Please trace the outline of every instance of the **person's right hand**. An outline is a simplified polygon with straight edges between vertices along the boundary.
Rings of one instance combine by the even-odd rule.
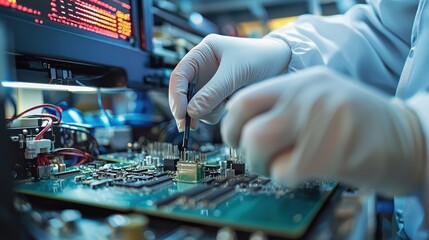
[[[192,119],[191,124],[191,129],[196,129],[198,119],[210,124],[214,124],[219,122],[225,110],[225,104],[227,97],[242,87],[261,80],[275,76],[286,71],[290,60],[291,51],[289,46],[281,40],[269,38],[257,39],[252,39],[222,36],[212,34],[203,39],[202,42],[192,49],[179,63],[172,73],[169,86],[169,102],[171,110],[176,120],[179,131],[184,131],[186,110]],[[189,82],[195,82],[197,92],[188,104],[186,95]]]

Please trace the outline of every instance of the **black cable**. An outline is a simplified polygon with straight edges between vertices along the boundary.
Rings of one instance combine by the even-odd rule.
[[[115,71],[111,69],[104,73],[100,75],[95,76],[91,76],[84,78],[80,78],[74,77],[73,79],[76,81],[87,81],[98,80],[105,77],[111,73]]]
[[[95,137],[90,133],[90,131],[83,127],[76,124],[70,123],[63,123],[56,126],[56,127],[74,131],[81,132],[85,133],[90,140],[90,143],[88,147],[90,149],[88,149],[90,154],[97,157],[99,153],[99,144]]]

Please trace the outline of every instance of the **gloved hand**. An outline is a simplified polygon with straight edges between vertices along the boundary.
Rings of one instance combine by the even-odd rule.
[[[253,85],[240,91],[230,100],[221,128],[223,140],[233,146],[240,146],[244,151],[244,156],[251,170],[260,174],[270,175],[274,181],[292,187],[307,180],[326,179],[337,181],[363,188],[374,189],[385,194],[402,194],[409,193],[423,181],[425,152],[423,135],[418,117],[402,101],[390,99],[381,93],[353,82],[347,77],[318,66],[295,74],[284,75]]]
[[[235,91],[244,86],[279,74],[286,71],[290,58],[290,49],[288,45],[281,40],[268,38],[260,39],[251,39],[231,37],[216,35],[209,35],[198,45],[189,52],[179,63],[172,73],[170,80],[169,91],[169,101],[170,107],[178,125],[179,131],[183,131],[184,127],[184,120],[187,110],[192,119],[191,124],[191,128],[195,130],[198,118],[208,123],[213,124],[218,122],[223,114],[225,106],[225,99]],[[199,90],[190,101],[188,106],[186,94],[188,85],[191,81],[196,82],[196,90]]]

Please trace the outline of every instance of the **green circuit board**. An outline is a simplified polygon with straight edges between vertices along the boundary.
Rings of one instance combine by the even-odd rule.
[[[296,189],[289,189],[272,183],[269,179],[256,176],[247,173],[229,176],[208,174],[198,181],[183,181],[178,177],[179,173],[175,171],[166,170],[161,167],[145,166],[141,164],[117,162],[113,163],[98,161],[99,162],[70,168],[65,172],[53,174],[47,179],[17,183],[15,187],[16,191],[20,193],[72,203],[76,203],[114,210],[135,212],[147,215],[187,222],[220,227],[227,226],[237,230],[248,232],[262,231],[273,236],[296,238],[302,237],[307,230],[326,200],[336,187],[336,183],[323,181],[307,183]]]

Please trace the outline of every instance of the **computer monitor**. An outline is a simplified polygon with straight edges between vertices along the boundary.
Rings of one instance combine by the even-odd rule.
[[[54,73],[58,76],[84,76],[89,79],[93,76],[98,79],[97,84],[104,86],[103,77],[109,75],[108,79],[120,79],[110,83],[116,86],[143,87],[143,80],[148,70],[150,55],[152,48],[152,29],[153,21],[151,12],[152,0],[146,0],[138,1],[130,0],[0,0],[0,19],[6,27],[6,31],[12,39],[7,51],[14,57],[17,72],[12,74],[19,81],[44,82],[48,81]],[[53,68],[60,72],[49,72]]]

